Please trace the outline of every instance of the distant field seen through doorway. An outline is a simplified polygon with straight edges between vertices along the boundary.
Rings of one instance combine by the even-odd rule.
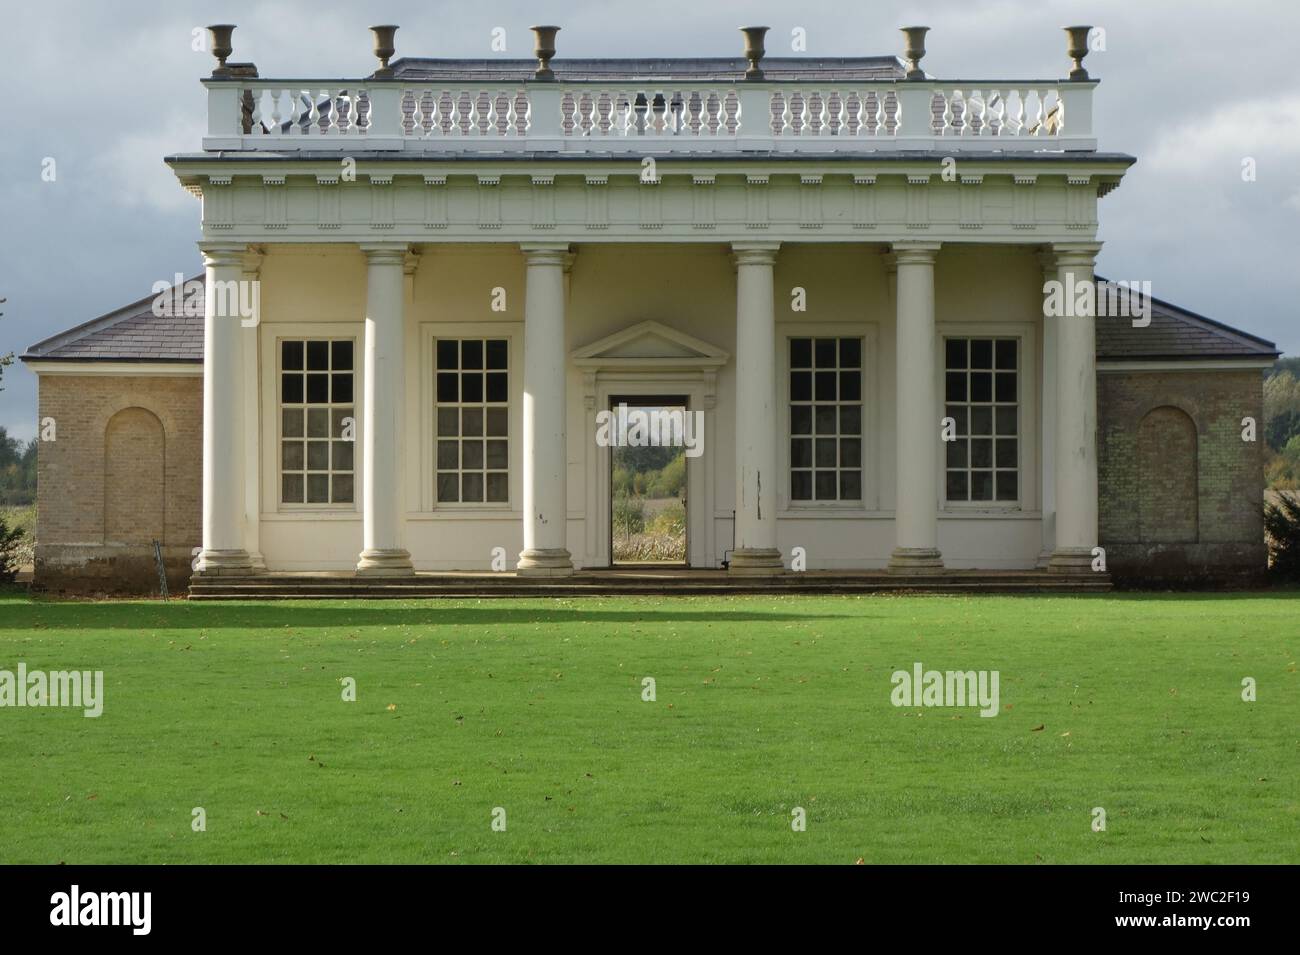
[[[651,564],[685,566],[687,562],[687,457],[683,446],[642,446],[620,443],[611,447],[611,554],[614,565]],[[611,410],[618,411],[623,404],[629,413],[640,410],[647,412],[676,411],[685,416],[688,401],[682,396],[628,396],[611,398]]]

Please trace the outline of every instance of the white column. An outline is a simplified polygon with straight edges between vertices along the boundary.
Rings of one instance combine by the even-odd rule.
[[[259,314],[253,315],[251,326],[244,327],[242,338],[244,418],[244,478],[245,482],[244,519],[244,541],[254,571],[266,571],[265,559],[260,551],[260,451],[261,391],[259,369],[260,318],[260,271],[264,255],[262,247],[253,246],[244,256],[243,269],[243,281],[257,284],[257,297],[248,300],[257,303]]]
[[[205,304],[203,404],[203,498],[202,549],[196,569],[199,574],[248,574],[253,568],[244,542],[244,423],[243,332],[239,310],[239,288],[246,249],[243,244],[215,243],[201,245],[206,273]]]
[[[921,574],[937,572],[944,567],[938,545],[937,521],[941,431],[936,370],[937,355],[934,278],[939,243],[899,242],[891,246],[896,270],[896,433],[895,545],[889,565],[891,574]]]
[[[1055,547],[1056,501],[1055,474],[1056,392],[1058,385],[1056,373],[1058,344],[1056,319],[1046,314],[1045,307],[1040,339],[1042,343],[1042,361],[1039,416],[1040,420],[1040,492],[1042,547],[1037,563],[1040,568],[1046,568]],[[1039,254],[1043,285],[1057,280],[1056,256],[1049,250]],[[1044,287],[1044,302],[1047,293]]]
[[[374,243],[361,246],[368,259],[361,432],[362,466],[363,549],[357,564],[357,574],[371,576],[399,576],[413,573],[410,555],[402,546],[404,499],[402,492],[402,424],[405,398],[403,340],[404,266],[407,250],[405,243]]]
[[[783,573],[782,556],[777,545],[776,510],[777,415],[775,401],[775,344],[774,267],[779,243],[733,243],[737,273],[736,371],[735,427],[736,455],[735,547],[727,571],[737,575],[773,575]]]
[[[524,354],[523,439],[523,547],[516,571],[523,576],[567,576],[573,573],[572,557],[566,545],[567,503],[566,480],[567,464],[565,380],[567,363],[565,327],[565,269],[568,258],[567,243],[521,243],[526,262]]]
[[[1048,570],[1057,573],[1091,573],[1092,549],[1097,545],[1098,525],[1096,431],[1095,293],[1093,269],[1099,243],[1054,245],[1058,274],[1068,308],[1064,316],[1046,319],[1057,324],[1055,471],[1055,544]]]

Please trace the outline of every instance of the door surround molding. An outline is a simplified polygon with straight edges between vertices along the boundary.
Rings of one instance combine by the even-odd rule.
[[[718,438],[715,413],[718,370],[730,360],[729,352],[655,321],[643,321],[573,352],[570,360],[582,372],[585,526],[583,567],[610,567],[610,449],[596,445],[596,412],[608,408],[612,396],[685,395],[689,409],[704,412],[703,452],[688,465],[687,486],[688,567],[718,567],[714,514],[715,462],[712,445]]]

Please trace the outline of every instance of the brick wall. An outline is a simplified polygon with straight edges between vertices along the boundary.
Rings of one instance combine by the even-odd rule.
[[[151,541],[160,540],[172,591],[183,589],[189,579],[191,549],[201,541],[202,445],[202,379],[197,376],[154,377],[42,375],[39,385],[39,418],[54,420],[55,440],[39,442],[35,585],[53,591],[156,592],[158,584]]]
[[[1254,581],[1261,578],[1267,563],[1262,521],[1263,473],[1262,440],[1242,441],[1242,418],[1253,417],[1262,428],[1262,374],[1257,370],[1225,371],[1181,371],[1104,372],[1098,375],[1099,541],[1106,550],[1108,566],[1118,582],[1186,585]]]

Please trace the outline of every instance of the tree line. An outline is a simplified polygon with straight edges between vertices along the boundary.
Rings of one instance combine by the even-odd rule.
[[[1300,490],[1300,357],[1280,359],[1270,371],[1264,385],[1264,420],[1263,435],[1266,446],[1265,457],[1265,475],[1267,486],[1273,490]]]
[[[37,443],[35,439],[25,442],[10,436],[4,426],[0,426],[0,505],[25,505],[34,503],[36,496],[36,467]]]

